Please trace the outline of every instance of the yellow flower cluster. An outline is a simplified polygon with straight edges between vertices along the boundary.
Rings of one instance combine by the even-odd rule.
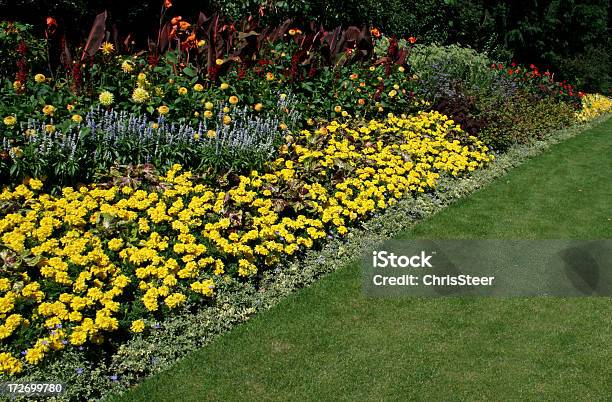
[[[233,185],[210,186],[200,183],[192,173],[175,164],[161,179],[160,190],[146,190],[123,187],[102,188],[95,185],[78,189],[67,187],[57,196],[40,193],[41,181],[33,180],[0,193],[0,204],[15,206],[0,219],[0,248],[4,261],[11,261],[0,276],[0,337],[5,353],[0,354],[0,373],[16,374],[24,363],[36,364],[51,352],[88,343],[99,344],[109,337],[128,332],[139,333],[145,331],[147,320],[160,317],[182,307],[214,296],[215,283],[224,277],[251,278],[262,268],[274,265],[321,242],[329,235],[343,235],[358,222],[395,203],[402,197],[434,188],[441,174],[457,175],[476,169],[492,159],[486,147],[474,137],[466,135],[452,120],[434,111],[411,117],[390,116],[384,121],[372,121],[357,128],[334,122],[313,132],[305,131],[288,135],[277,159],[268,163],[262,172],[254,171],[236,178]],[[136,320],[126,317],[131,310],[146,312]],[[13,339],[27,326],[30,339]],[[16,345],[30,344],[22,359]]]
[[[606,113],[612,112],[612,99],[606,96],[599,94],[586,94],[582,99],[582,108],[576,115],[577,120],[583,122],[589,121],[602,115]]]

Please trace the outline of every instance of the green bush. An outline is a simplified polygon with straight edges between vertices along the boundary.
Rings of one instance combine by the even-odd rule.
[[[479,137],[488,145],[499,151],[503,151],[514,144],[527,144],[534,140],[541,140],[551,131],[566,127],[574,122],[575,109],[570,105],[564,102],[560,102],[552,98],[535,99],[533,95],[520,91],[513,96],[500,102],[493,101],[481,106],[487,121],[487,126],[479,133]]]
[[[426,86],[435,86],[442,85],[445,78],[452,77],[453,80],[461,81],[463,86],[469,90],[478,91],[483,91],[490,87],[494,75],[490,67],[490,61],[487,56],[472,49],[456,45],[444,46],[434,44],[432,45],[418,45],[413,48],[409,56],[408,61],[413,73],[417,75]]]

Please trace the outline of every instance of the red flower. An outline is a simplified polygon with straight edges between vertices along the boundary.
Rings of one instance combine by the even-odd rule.
[[[408,38],[408,41],[412,44],[413,44],[418,40],[414,37],[412,36]]]

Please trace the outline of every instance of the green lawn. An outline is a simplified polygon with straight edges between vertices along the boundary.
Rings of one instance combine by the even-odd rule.
[[[361,267],[357,263],[339,269],[313,286],[298,292],[268,311],[260,314],[179,363],[170,370],[149,379],[119,400],[131,401],[254,400],[610,400],[612,392],[612,300],[608,298],[533,298],[494,299],[490,298],[368,299],[363,296]],[[612,238],[612,118],[604,123],[551,149],[543,155],[529,161],[488,187],[457,203],[402,234],[400,238]]]

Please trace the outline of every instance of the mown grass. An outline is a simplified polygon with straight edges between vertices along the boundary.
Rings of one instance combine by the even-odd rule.
[[[195,353],[189,355],[172,369],[152,377],[116,401],[280,400],[604,400],[612,396],[612,349],[610,345],[612,330],[612,300],[608,298],[522,298],[500,299],[487,298],[371,299],[363,297],[361,267],[357,263],[340,268],[311,287],[294,294],[269,311],[262,313]],[[589,239],[612,238],[612,118],[603,123],[527,162],[493,184],[400,234],[399,238],[567,238]]]

